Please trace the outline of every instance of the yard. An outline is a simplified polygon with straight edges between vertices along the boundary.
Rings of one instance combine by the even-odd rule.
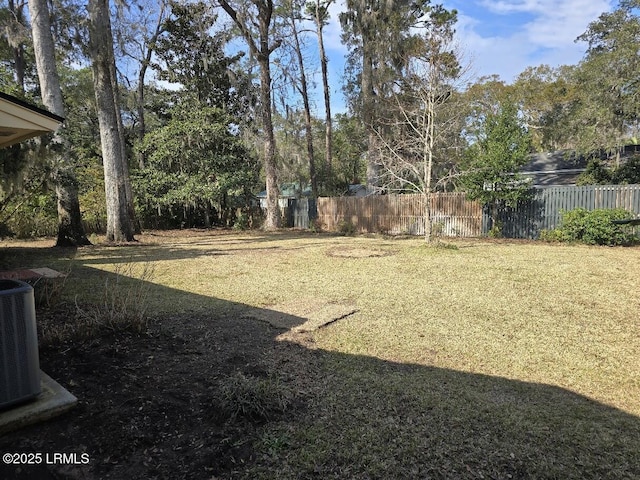
[[[346,237],[287,232],[273,234],[192,231],[146,233],[137,244],[114,247],[101,245],[70,251],[50,249],[51,242],[0,243],[1,266],[50,267],[70,273],[64,285],[49,286],[42,295],[38,316],[41,338],[41,368],[80,399],[76,409],[49,422],[0,437],[0,452],[89,453],[89,465],[23,467],[20,473],[0,464],[0,478],[87,479],[347,478],[368,479],[414,478],[439,479],[640,479],[640,249],[556,245],[520,241],[458,240],[432,248],[415,238],[396,239],[377,236]]]

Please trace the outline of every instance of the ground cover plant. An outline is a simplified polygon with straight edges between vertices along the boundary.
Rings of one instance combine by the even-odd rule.
[[[61,417],[0,437],[0,451],[89,453],[88,465],[23,467],[20,473],[0,464],[0,478],[173,479],[252,478],[461,478],[628,479],[640,477],[640,385],[638,375],[640,337],[638,328],[640,249],[495,240],[459,240],[440,248],[428,247],[420,240],[290,233],[188,232],[148,232],[135,245],[90,247],[61,254],[44,243],[4,243],[1,248],[3,266],[48,266],[70,272],[57,306],[38,309],[42,369],[80,398],[77,408]],[[143,322],[137,309],[132,321],[99,322],[99,306],[105,302],[104,286],[117,284],[145,305]],[[106,319],[124,309],[106,301]]]

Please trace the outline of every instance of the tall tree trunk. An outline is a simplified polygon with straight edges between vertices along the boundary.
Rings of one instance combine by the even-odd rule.
[[[361,83],[363,103],[362,105],[363,113],[363,120],[368,141],[367,150],[367,193],[376,193],[379,186],[379,164],[377,154],[377,145],[378,135],[375,129],[375,96],[373,84],[373,59],[371,51],[371,46],[367,36],[363,34],[363,63]]]
[[[8,0],[8,9],[11,16],[10,22],[5,35],[9,45],[13,53],[14,61],[14,80],[23,95],[25,91],[25,57],[24,40],[21,35],[16,32],[25,24],[23,11],[24,3],[16,4],[15,0]]]
[[[131,214],[132,208],[132,199],[128,191],[130,187],[128,169],[123,141],[119,107],[117,99],[117,84],[115,78],[115,63],[108,0],[88,0],[89,24],[89,50],[91,58],[100,132],[105,182],[107,214],[107,241],[120,242],[134,240],[134,232]]]
[[[436,100],[433,92],[429,92],[427,98],[425,121],[426,138],[424,140],[423,165],[423,189],[425,201],[425,208],[424,212],[425,218],[425,242],[430,243],[432,239],[432,221],[431,208],[432,186],[433,154],[435,143],[435,104]]]
[[[260,86],[260,95],[262,107],[262,119],[264,134],[264,164],[266,181],[267,203],[267,209],[264,228],[267,230],[273,230],[278,228],[280,224],[280,212],[278,204],[279,191],[277,181],[276,148],[275,138],[273,126],[271,104],[271,80],[270,63],[268,57],[260,56],[259,60],[261,85]]]
[[[21,44],[20,46],[14,48],[14,56],[15,76],[15,80],[20,89],[21,93],[25,92],[24,86],[25,80],[25,67],[24,52],[24,48]]]
[[[138,141],[141,146],[146,133],[145,109],[144,104],[144,79],[147,67],[145,63],[141,69],[139,74],[137,90],[137,100],[138,122]],[[145,168],[146,160],[146,155],[141,147],[138,153],[138,166],[141,170]]]
[[[267,203],[267,209],[264,227],[267,230],[273,230],[278,228],[280,224],[280,214],[278,206],[279,189],[277,183],[276,146],[272,117],[272,108],[270,56],[273,51],[280,46],[280,40],[270,44],[270,27],[274,9],[273,0],[252,0],[252,4],[257,8],[258,13],[256,17],[250,18],[236,6],[231,5],[228,0],[218,0],[220,5],[231,18],[239,29],[248,46],[252,56],[257,59],[260,70],[260,97],[264,139],[264,166],[266,179]],[[258,30],[256,39],[254,27]]]
[[[313,197],[317,199],[318,195],[317,173],[315,165],[313,139],[312,119],[307,82],[304,65],[304,61],[295,18],[295,13],[292,8],[290,14],[290,18],[295,49],[296,56],[298,64],[300,79],[299,90],[303,100],[305,119],[305,134],[309,167],[309,172],[312,189]]]
[[[64,117],[65,113],[61,89],[55,59],[55,50],[52,37],[49,12],[47,0],[29,0],[29,5],[35,56],[43,103],[52,113]],[[82,222],[79,204],[77,186],[73,167],[69,154],[69,149],[60,134],[56,132],[51,143],[63,145],[61,156],[56,162],[53,174],[56,187],[58,218],[58,225],[57,246],[74,246],[91,244],[86,236]]]
[[[124,183],[128,215],[132,231],[137,234],[141,233],[139,226],[136,221],[135,209],[133,199],[133,192],[129,176],[125,136],[125,131],[120,112],[119,101],[120,94],[117,81],[117,72],[114,58],[109,65],[111,83],[114,97],[113,102],[115,107],[118,130],[120,141],[121,155],[125,168]],[[109,0],[106,0],[107,6]]]
[[[315,20],[317,31],[319,53],[320,55],[322,77],[325,111],[325,160],[327,176],[331,175],[332,163],[332,123],[330,97],[330,90],[328,78],[328,59],[325,50],[323,36],[323,30],[326,17],[326,10],[321,7],[320,0],[316,0],[315,5]],[[331,0],[325,3],[327,8],[333,0]]]

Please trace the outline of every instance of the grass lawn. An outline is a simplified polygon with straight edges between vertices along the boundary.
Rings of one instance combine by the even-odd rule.
[[[192,232],[188,237],[168,231],[141,235],[139,245],[117,247],[97,246],[79,250],[71,259],[53,259],[51,249],[42,250],[43,265],[70,271],[63,296],[99,303],[107,272],[121,272],[128,291],[142,292],[151,317],[167,319],[179,315],[237,318],[240,324],[273,325],[273,346],[260,352],[269,388],[281,389],[282,413],[254,422],[250,436],[251,454],[229,468],[224,476],[236,478],[536,478],[555,479],[640,478],[640,249],[556,245],[519,241],[456,240],[437,248],[425,246],[421,239],[394,239],[379,237],[342,237],[296,233],[222,233]],[[275,327],[296,326],[328,312],[345,312],[322,328],[303,332]],[[5,242],[0,248],[10,249],[26,245]],[[268,391],[254,401],[271,402]],[[285,345],[292,348],[287,356],[279,353]]]

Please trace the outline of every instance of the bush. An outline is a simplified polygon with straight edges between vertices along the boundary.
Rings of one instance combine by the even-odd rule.
[[[547,230],[545,229],[540,232],[539,240],[547,242],[560,242],[564,241],[563,233],[561,229],[557,228],[558,229]]]
[[[58,222],[56,200],[55,195],[51,194],[32,194],[19,198],[15,203],[10,203],[3,213],[10,212],[9,218],[3,218],[3,236],[13,236],[22,239],[56,235]]]
[[[637,237],[630,226],[614,224],[614,220],[627,219],[635,215],[623,209],[598,209],[590,211],[583,208],[579,208],[563,213],[562,225],[557,232],[545,234],[546,239],[552,238],[561,241],[580,242],[592,245],[628,245],[637,241]]]
[[[345,220],[343,220],[338,223],[337,228],[338,233],[342,235],[348,236],[352,236],[356,234],[356,226],[352,223]]]
[[[317,218],[310,220],[309,226],[309,230],[313,233],[322,233],[324,228],[324,226],[322,222]]]
[[[503,223],[500,221],[495,221],[495,222],[491,229],[489,230],[488,235],[491,238],[502,238],[503,236]]]
[[[250,221],[249,217],[245,212],[241,212],[236,218],[232,228],[237,231],[242,231],[246,230],[250,228]]]

